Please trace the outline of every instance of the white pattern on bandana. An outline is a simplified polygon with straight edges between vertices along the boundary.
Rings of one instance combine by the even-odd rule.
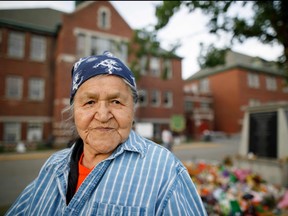
[[[77,90],[83,79],[83,76],[81,76],[81,79],[79,78],[81,73],[76,73],[73,80],[73,86],[72,90]]]
[[[98,64],[93,66],[93,68],[102,67],[106,68],[106,72],[110,72],[108,73],[111,74],[113,73],[113,70],[121,71],[123,69],[117,65],[119,64],[114,60],[112,59],[107,59],[102,61]]]

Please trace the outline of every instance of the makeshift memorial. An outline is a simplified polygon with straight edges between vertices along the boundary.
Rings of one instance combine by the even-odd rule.
[[[254,173],[250,170],[242,169],[233,166],[232,160],[227,158],[221,163],[217,162],[197,161],[189,161],[183,162],[196,186],[206,208],[208,215],[239,216],[268,216],[272,215],[281,216],[288,215],[288,189],[286,188],[271,184],[267,182],[258,174]]]

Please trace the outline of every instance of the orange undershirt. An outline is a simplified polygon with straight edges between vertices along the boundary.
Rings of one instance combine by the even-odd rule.
[[[83,152],[78,162],[78,172],[79,172],[77,185],[76,190],[76,192],[82,183],[92,170],[93,169],[86,168],[86,167],[82,165],[82,162],[84,154]]]

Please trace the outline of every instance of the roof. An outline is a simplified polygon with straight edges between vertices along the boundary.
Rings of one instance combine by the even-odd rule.
[[[202,69],[186,79],[186,81],[204,78],[209,76],[212,75],[236,68],[241,68],[246,70],[265,73],[273,75],[282,76],[284,76],[284,72],[277,67],[275,62],[271,61],[270,62],[265,60],[258,57],[254,57],[246,55],[229,50],[226,54],[226,60],[225,58],[226,63],[224,65],[220,65],[212,68],[206,68]]]
[[[36,8],[34,9],[10,9],[0,10],[0,25],[11,25],[15,27],[22,28],[49,33],[56,33],[58,28],[61,23],[62,15],[64,12],[53,9],[47,8]]]

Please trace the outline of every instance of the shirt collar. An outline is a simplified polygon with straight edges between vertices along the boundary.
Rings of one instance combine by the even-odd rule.
[[[145,157],[147,150],[147,142],[145,141],[146,139],[137,134],[135,131],[131,130],[131,131],[126,141],[119,145],[118,147],[109,158],[111,159],[116,157],[126,151],[134,152],[140,154],[142,158]],[[56,158],[55,159],[53,163],[57,163],[55,164],[61,163],[61,161],[65,160],[68,162],[71,157],[72,152],[75,147],[77,144],[77,142],[82,142],[82,140],[80,139],[78,139],[69,150],[67,149],[63,150],[62,149],[63,153],[69,151],[68,152],[68,154],[64,154],[61,158],[61,156]]]
[[[127,140],[123,143],[119,145],[119,146],[114,152],[114,153],[110,156],[114,158],[119,155],[125,151],[129,151],[138,153],[142,156],[140,157],[144,157],[147,151],[147,144],[145,141],[145,139],[138,135],[135,131],[131,130]]]

